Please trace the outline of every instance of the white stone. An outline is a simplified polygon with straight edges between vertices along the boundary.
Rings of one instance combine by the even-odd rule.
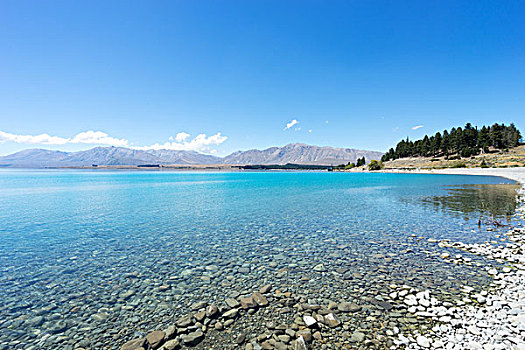
[[[421,336],[417,336],[416,341],[418,345],[424,348],[429,348],[430,346],[430,341],[427,337],[420,335]]]

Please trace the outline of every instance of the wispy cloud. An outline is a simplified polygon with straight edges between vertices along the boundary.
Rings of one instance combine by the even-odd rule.
[[[285,128],[282,130],[286,130],[291,128],[295,125],[299,123],[298,120],[294,119],[291,122],[287,123]]]
[[[137,146],[132,144],[126,139],[121,139],[109,136],[107,133],[100,131],[90,131],[92,130],[79,133],[72,137],[68,138],[57,136],[52,136],[46,133],[35,135],[25,135],[9,133],[0,130],[0,143],[9,142],[24,144],[56,145],[79,144],[85,144],[124,147],[140,150],[157,150],[161,149],[174,150],[196,151],[215,154],[216,150],[211,149],[211,146],[219,145],[227,140],[227,136],[222,136],[220,132],[210,136],[204,134],[200,134],[190,140],[191,135],[185,132],[179,132],[174,138],[170,137],[168,142],[162,143],[157,143],[147,146]]]
[[[184,132],[176,134],[175,141],[171,141],[160,144],[160,143],[147,146],[131,147],[140,150],[159,150],[161,149],[172,150],[195,151],[207,153],[216,153],[216,150],[211,149],[210,146],[218,145],[227,140],[227,136],[222,136],[220,132],[214,135],[208,136],[205,134],[200,134],[191,140],[187,140],[191,135]]]
[[[0,131],[0,143],[5,142],[9,142],[31,144],[58,145],[73,144],[93,144],[117,146],[129,146],[129,141],[125,139],[120,139],[109,136],[108,134],[100,131],[94,131],[90,130],[78,134],[71,138],[67,138],[56,136],[52,136],[46,133],[35,135],[28,135],[14,134]]]
[[[425,127],[422,125],[416,125],[418,126],[414,126],[410,129],[415,130]]]

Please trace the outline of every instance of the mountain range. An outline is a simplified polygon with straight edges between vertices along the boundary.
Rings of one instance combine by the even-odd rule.
[[[75,152],[68,152],[40,149],[30,149],[4,156],[0,156],[0,167],[36,168],[57,167],[82,167],[96,165],[114,166],[161,165],[192,165],[215,164],[247,165],[300,164],[327,165],[334,165],[351,162],[356,162],[357,158],[365,157],[367,161],[374,159],[380,159],[383,153],[379,152],[346,148],[323,147],[296,143],[280,147],[273,147],[262,150],[237,151],[225,157],[219,157],[192,151],[164,150],[137,150],[121,147],[96,147],[88,150]]]

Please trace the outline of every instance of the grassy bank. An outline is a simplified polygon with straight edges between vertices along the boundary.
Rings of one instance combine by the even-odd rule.
[[[436,169],[459,168],[497,168],[520,167],[525,166],[525,145],[524,145],[505,151],[492,153],[482,154],[466,158],[452,157],[448,159],[444,157],[435,158],[425,157],[417,157],[403,158],[385,162],[383,164],[385,170],[422,169]]]

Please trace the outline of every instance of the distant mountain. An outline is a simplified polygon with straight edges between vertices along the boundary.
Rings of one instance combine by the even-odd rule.
[[[40,168],[50,166],[59,166],[60,162],[69,154],[65,152],[40,149],[29,149],[5,156],[0,156],[0,166],[7,167],[5,166],[32,168]]]
[[[263,150],[252,150],[235,152],[230,155],[223,158],[223,162],[227,164],[285,164],[289,163],[300,164],[335,165],[351,162],[356,162],[357,158],[365,157],[367,162],[372,159],[380,159],[383,153],[374,151],[359,150],[347,148],[320,147],[298,143],[294,143],[281,147],[273,147]]]
[[[223,162],[221,158],[190,151],[158,150],[150,151],[136,150],[120,147],[96,147],[89,150],[76,152],[68,152],[52,151],[40,149],[29,149],[6,156],[0,157],[0,167],[23,167],[32,168],[55,167],[78,167],[95,165],[129,165],[134,166],[148,164],[215,164]]]
[[[163,163],[170,164],[222,164],[222,158],[210,155],[200,153],[193,151],[187,151],[165,150],[152,150],[147,152],[161,159]]]
[[[0,157],[0,167],[20,167],[33,168],[56,167],[78,167],[95,165],[134,166],[148,164],[166,165],[171,164],[189,165],[208,164],[228,164],[251,165],[284,164],[291,163],[298,164],[335,165],[350,162],[355,162],[357,158],[364,157],[368,160],[373,159],[379,159],[383,154],[379,152],[329,147],[320,147],[297,143],[279,147],[274,147],[263,150],[252,150],[235,152],[223,158],[191,151],[161,150],[136,150],[120,147],[96,147],[89,150],[76,152],[65,152],[40,149],[31,149]]]

